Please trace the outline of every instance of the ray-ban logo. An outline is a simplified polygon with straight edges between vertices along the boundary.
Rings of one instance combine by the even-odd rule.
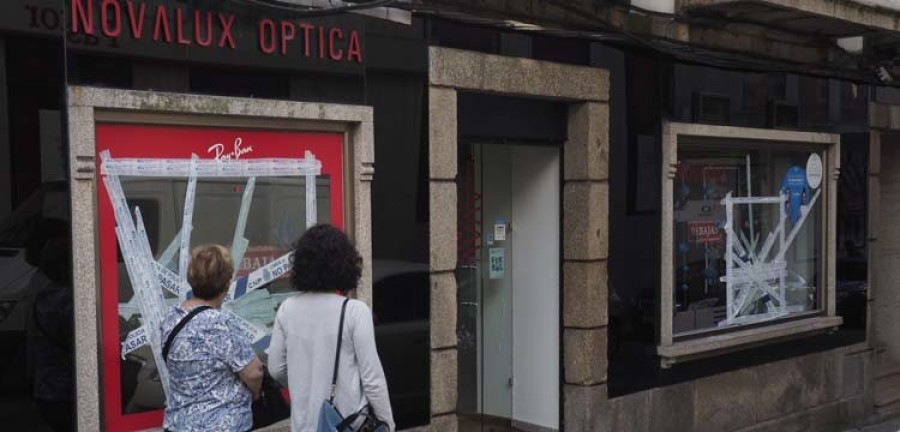
[[[208,148],[208,153],[214,155],[215,160],[222,160],[239,159],[243,155],[248,154],[253,152],[253,147],[251,146],[242,147],[242,138],[238,137],[234,139],[233,150],[226,152],[226,148],[224,144],[220,143],[216,143]]]

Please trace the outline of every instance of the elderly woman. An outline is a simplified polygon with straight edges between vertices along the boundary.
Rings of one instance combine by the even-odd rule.
[[[248,339],[229,315],[219,311],[226,295],[234,269],[231,256],[227,249],[217,244],[194,248],[187,274],[193,297],[172,309],[161,325],[162,339],[166,340],[184,318],[193,314],[171,341],[166,357],[170,380],[164,426],[167,431],[178,432],[213,431],[245,432],[251,430],[253,422],[251,404],[258,394],[263,376],[262,364],[255,354]]]
[[[329,225],[319,225],[309,229],[296,244],[293,259],[292,284],[301,293],[284,301],[277,312],[268,354],[269,371],[279,381],[287,381],[291,395],[292,432],[316,432],[320,406],[330,397],[338,339],[339,321],[345,301],[345,295],[356,289],[361,273],[361,257],[343,232]],[[361,410],[368,402],[378,419],[386,423],[390,430],[395,430],[385,377],[376,349],[372,314],[365,302],[349,300],[346,305],[334,403],[339,412],[346,416]]]

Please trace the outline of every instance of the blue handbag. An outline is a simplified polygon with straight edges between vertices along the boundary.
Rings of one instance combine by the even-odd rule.
[[[347,303],[350,299],[345,299],[342,306],[339,324],[338,338],[332,380],[330,397],[322,403],[319,414],[317,432],[387,432],[389,427],[375,416],[371,407],[368,403],[360,410],[346,417],[341,414],[334,405],[334,400],[336,391],[344,321]],[[361,419],[361,424],[354,426]]]

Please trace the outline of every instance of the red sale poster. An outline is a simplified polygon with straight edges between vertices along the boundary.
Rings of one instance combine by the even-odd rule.
[[[692,221],[686,223],[691,241],[695,244],[715,244],[720,243],[723,239],[722,231],[718,227],[718,223],[714,221]]]

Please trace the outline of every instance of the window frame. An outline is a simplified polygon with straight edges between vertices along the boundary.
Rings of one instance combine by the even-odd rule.
[[[796,337],[833,330],[842,324],[842,318],[836,315],[836,212],[838,181],[840,169],[840,134],[681,123],[664,121],[662,125],[661,228],[661,261],[660,288],[658,292],[659,320],[657,353],[662,367],[667,368],[679,362],[708,357]],[[673,332],[674,278],[674,187],[677,171],[679,140],[686,138],[717,139],[742,144],[749,142],[764,145],[768,143],[788,146],[807,147],[812,145],[824,148],[824,169],[822,187],[823,221],[821,266],[823,273],[818,310],[766,323],[762,323],[675,337]]]

